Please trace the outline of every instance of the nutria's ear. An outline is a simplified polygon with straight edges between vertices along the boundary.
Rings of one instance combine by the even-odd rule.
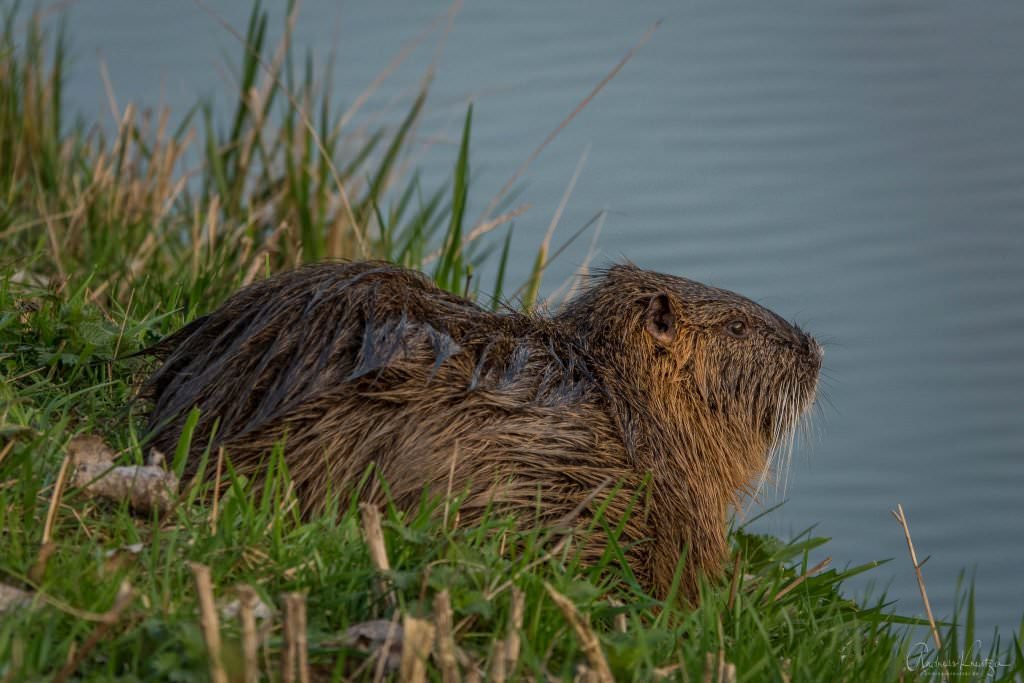
[[[663,346],[667,346],[675,340],[677,332],[676,316],[672,309],[671,302],[667,294],[660,292],[648,298],[645,316],[645,329],[657,343]]]

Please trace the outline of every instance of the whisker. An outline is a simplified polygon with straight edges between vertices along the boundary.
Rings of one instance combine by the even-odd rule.
[[[756,490],[758,497],[763,488],[779,454],[779,449],[783,434],[784,417],[786,414],[787,397],[786,392],[780,390],[779,395],[779,407],[777,411],[775,423],[773,430],[770,448],[764,467],[762,470]],[[777,496],[778,490],[777,486],[778,481],[776,477],[775,484],[775,491]]]

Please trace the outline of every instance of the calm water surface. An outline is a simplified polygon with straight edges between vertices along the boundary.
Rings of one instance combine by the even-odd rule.
[[[598,262],[627,257],[638,264],[738,290],[802,324],[828,343],[822,412],[793,462],[784,506],[757,524],[759,529],[786,536],[812,525],[834,540],[824,549],[839,566],[890,557],[896,559],[850,587],[857,591],[886,588],[904,613],[922,613],[902,534],[888,512],[899,501],[907,510],[919,554],[932,556],[924,572],[937,613],[951,615],[957,576],[965,568],[976,579],[978,620],[987,632],[1017,628],[1024,609],[1024,352],[1024,4],[1011,2],[804,3],[589,2],[570,8],[561,3],[472,3],[459,14],[446,44],[421,134],[427,184],[439,182],[451,168],[466,103],[475,100],[473,163],[475,216],[524,159],[657,18],[665,21],[654,37],[531,168],[518,201],[534,205],[516,224],[513,281],[527,273],[537,245],[582,154],[588,158],[558,231],[564,238],[600,209],[609,210],[596,250]],[[236,40],[194,3],[147,0],[81,0],[69,12],[76,66],[69,78],[69,104],[87,118],[111,120],[98,65],[105,61],[119,102],[168,103],[180,114],[198,97],[230,90],[227,63],[241,53]],[[407,42],[447,8],[437,3],[340,3],[306,0],[300,14],[296,41],[320,56],[336,50],[335,91],[349,103]],[[436,50],[436,33],[374,96],[365,111],[397,120]],[[547,279],[550,293],[585,260],[589,235],[562,255]],[[243,30],[248,2],[210,2],[217,12]]]

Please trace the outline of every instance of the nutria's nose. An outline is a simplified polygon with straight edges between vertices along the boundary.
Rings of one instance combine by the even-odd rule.
[[[824,352],[820,344],[812,337],[806,334],[801,334],[801,350],[803,353],[804,364],[816,371],[821,368]]]
[[[818,342],[812,337],[794,326],[792,330],[792,334],[788,335],[783,341],[783,345],[787,348],[800,354],[804,363],[815,368],[820,368],[823,358],[824,351]]]

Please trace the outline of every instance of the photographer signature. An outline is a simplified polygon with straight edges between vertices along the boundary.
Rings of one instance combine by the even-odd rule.
[[[968,673],[976,675],[995,676],[998,669],[1010,666],[995,659],[979,655],[982,645],[981,640],[977,640],[958,657],[952,659],[930,660],[933,650],[927,642],[920,642],[911,646],[906,658],[906,667],[909,672],[939,671],[945,673]]]

